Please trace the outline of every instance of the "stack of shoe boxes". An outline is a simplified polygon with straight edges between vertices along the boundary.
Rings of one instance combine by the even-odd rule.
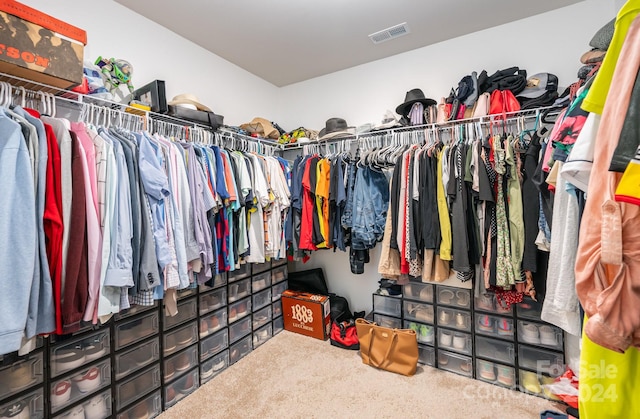
[[[409,282],[403,286],[403,306],[404,328],[414,330],[417,336],[419,352],[419,363],[431,366],[435,366],[435,347],[434,308],[433,304],[434,298],[434,289],[433,285],[419,282]]]
[[[199,326],[200,350],[199,355],[201,384],[206,383],[229,366],[228,336],[227,289],[227,274],[223,273],[215,276],[208,284],[200,286],[199,305]]]
[[[252,338],[253,350],[272,337],[273,333],[272,326],[272,270],[255,273],[252,277]]]
[[[44,418],[45,410],[43,383],[44,379],[44,355],[42,347],[42,339],[38,339],[38,349],[25,357],[18,357],[16,353],[0,356],[0,417],[13,418]]]
[[[558,400],[542,385],[552,383],[556,377],[564,372],[564,336],[562,330],[541,320],[542,303],[534,301],[528,297],[516,307],[516,321],[518,351],[517,351],[519,387],[521,391],[551,399]]]
[[[252,349],[252,282],[251,273],[252,265],[248,264],[243,264],[240,268],[228,273],[228,287],[227,291],[228,309],[228,315],[229,365],[233,364],[249,353]]]
[[[272,330],[274,336],[283,330],[284,326],[282,306],[281,296],[284,291],[288,289],[288,274],[287,259],[280,259],[282,260],[273,261],[272,276],[272,315],[273,321]]]
[[[402,328],[402,306],[403,304],[402,295],[395,296],[383,295],[379,293],[373,293],[373,321],[380,326],[392,328]]]
[[[162,384],[160,358],[161,354],[160,323],[160,309],[157,303],[152,306],[137,306],[115,316],[115,323],[113,327],[113,355],[114,365],[113,372],[115,384],[114,389],[114,406],[118,418],[140,417],[144,411],[151,415],[161,410],[160,397]]]
[[[436,290],[436,337],[438,350],[437,357],[437,364],[439,368],[473,378],[473,346],[471,304],[471,290],[437,285]]]

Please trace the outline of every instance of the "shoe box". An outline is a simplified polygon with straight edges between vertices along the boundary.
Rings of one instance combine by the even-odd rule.
[[[328,296],[299,292],[290,290],[286,290],[282,294],[281,298],[284,321],[284,327],[286,330],[323,340],[328,338],[330,330],[330,305]],[[400,311],[399,305],[400,301],[398,298],[398,314]]]

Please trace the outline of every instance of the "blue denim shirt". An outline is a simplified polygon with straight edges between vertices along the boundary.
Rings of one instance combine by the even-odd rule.
[[[386,221],[386,216],[389,204],[389,188],[388,181],[384,173],[369,167],[358,168],[353,197],[354,195],[353,204],[352,241],[352,249],[357,250],[364,250],[373,248],[377,242],[382,240]]]

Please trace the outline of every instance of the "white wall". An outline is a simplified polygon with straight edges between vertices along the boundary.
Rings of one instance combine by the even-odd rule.
[[[85,58],[94,61],[99,56],[127,59],[134,67],[133,85],[139,87],[157,79],[165,80],[167,101],[181,93],[192,93],[199,97],[200,101],[217,113],[225,116],[225,123],[235,125],[250,121],[256,116],[275,118],[279,112],[276,108],[278,88],[233,64],[111,0],[20,0],[26,4],[87,31],[88,44],[85,50]]]

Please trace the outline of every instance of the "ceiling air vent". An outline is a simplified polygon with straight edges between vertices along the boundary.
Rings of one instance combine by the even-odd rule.
[[[409,28],[406,22],[402,23],[374,33],[368,36],[374,44],[377,44],[388,41],[395,38],[406,35],[410,32]]]

